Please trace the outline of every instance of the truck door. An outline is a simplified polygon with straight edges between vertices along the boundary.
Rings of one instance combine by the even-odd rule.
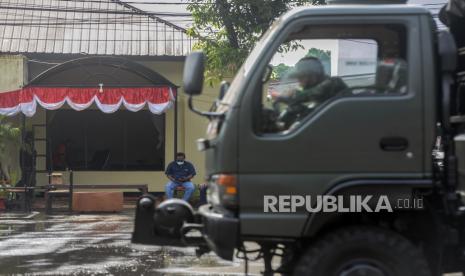
[[[277,213],[264,213],[264,196],[315,195],[323,194],[335,185],[346,180],[363,179],[420,178],[423,172],[423,147],[422,98],[417,75],[421,72],[421,63],[417,46],[419,39],[418,28],[413,27],[416,21],[390,19],[391,23],[382,21],[382,17],[365,17],[362,25],[359,19],[331,19],[332,25],[323,20],[310,23],[299,22],[284,28],[279,41],[270,43],[270,50],[262,56],[271,71],[270,78],[266,73],[263,81],[255,81],[244,95],[241,104],[239,143],[239,190],[241,230],[244,235],[297,236],[301,234],[308,213],[288,211]],[[262,76],[266,69],[259,72]]]

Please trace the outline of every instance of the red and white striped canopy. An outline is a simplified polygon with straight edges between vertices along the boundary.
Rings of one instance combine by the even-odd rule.
[[[154,87],[86,87],[82,88],[72,87],[54,87],[28,86],[22,89],[4,93],[0,93],[0,115],[12,116],[21,112],[29,117],[33,116],[36,112],[37,104],[48,110],[56,110],[63,106],[65,102],[73,109],[79,111],[86,109],[94,103],[103,112],[108,113],[112,113],[116,111],[123,105],[127,109],[134,112],[141,110],[146,104],[151,112],[155,114],[161,114],[171,107],[177,89],[168,86]]]

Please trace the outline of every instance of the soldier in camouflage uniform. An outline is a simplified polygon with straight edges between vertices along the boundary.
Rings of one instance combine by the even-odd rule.
[[[320,60],[314,57],[305,57],[298,61],[289,76],[298,80],[300,87],[291,93],[290,96],[284,99],[277,99],[288,104],[288,108],[280,115],[280,121],[284,123],[284,128],[287,129],[295,122],[309,114],[318,106],[329,99],[338,95],[343,91],[347,89],[347,85],[338,77],[330,77],[325,74],[323,65]],[[308,107],[305,103],[309,103],[310,101],[312,103],[312,107]]]

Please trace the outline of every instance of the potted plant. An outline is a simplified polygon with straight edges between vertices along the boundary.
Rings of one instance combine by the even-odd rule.
[[[0,186],[11,185],[11,183],[16,183],[17,179],[19,175],[19,168],[17,168],[12,164],[15,157],[19,155],[19,152],[17,152],[18,147],[20,144],[21,131],[20,128],[16,127],[10,122],[8,122],[5,116],[0,116]],[[2,205],[4,205],[6,197],[9,194],[3,190],[0,190],[0,210]]]

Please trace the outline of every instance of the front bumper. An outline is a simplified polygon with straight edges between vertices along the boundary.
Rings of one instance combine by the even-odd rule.
[[[212,205],[204,205],[199,208],[198,214],[200,215],[201,222],[203,225],[203,236],[208,245],[208,247],[220,257],[227,260],[233,260],[234,248],[238,245],[239,227],[239,219],[222,213],[215,212],[211,206]]]
[[[211,250],[215,252],[220,257],[228,260],[232,260],[235,247],[238,245],[239,225],[239,220],[226,211],[220,212],[215,211],[210,205],[201,206],[198,212],[194,212],[190,205],[179,199],[171,199],[164,202],[155,208],[155,198],[149,195],[145,195],[138,200],[136,212],[134,230],[132,237],[132,243],[164,246],[195,247],[199,248],[199,254]],[[202,236],[196,235],[190,235],[192,230],[200,232]]]

